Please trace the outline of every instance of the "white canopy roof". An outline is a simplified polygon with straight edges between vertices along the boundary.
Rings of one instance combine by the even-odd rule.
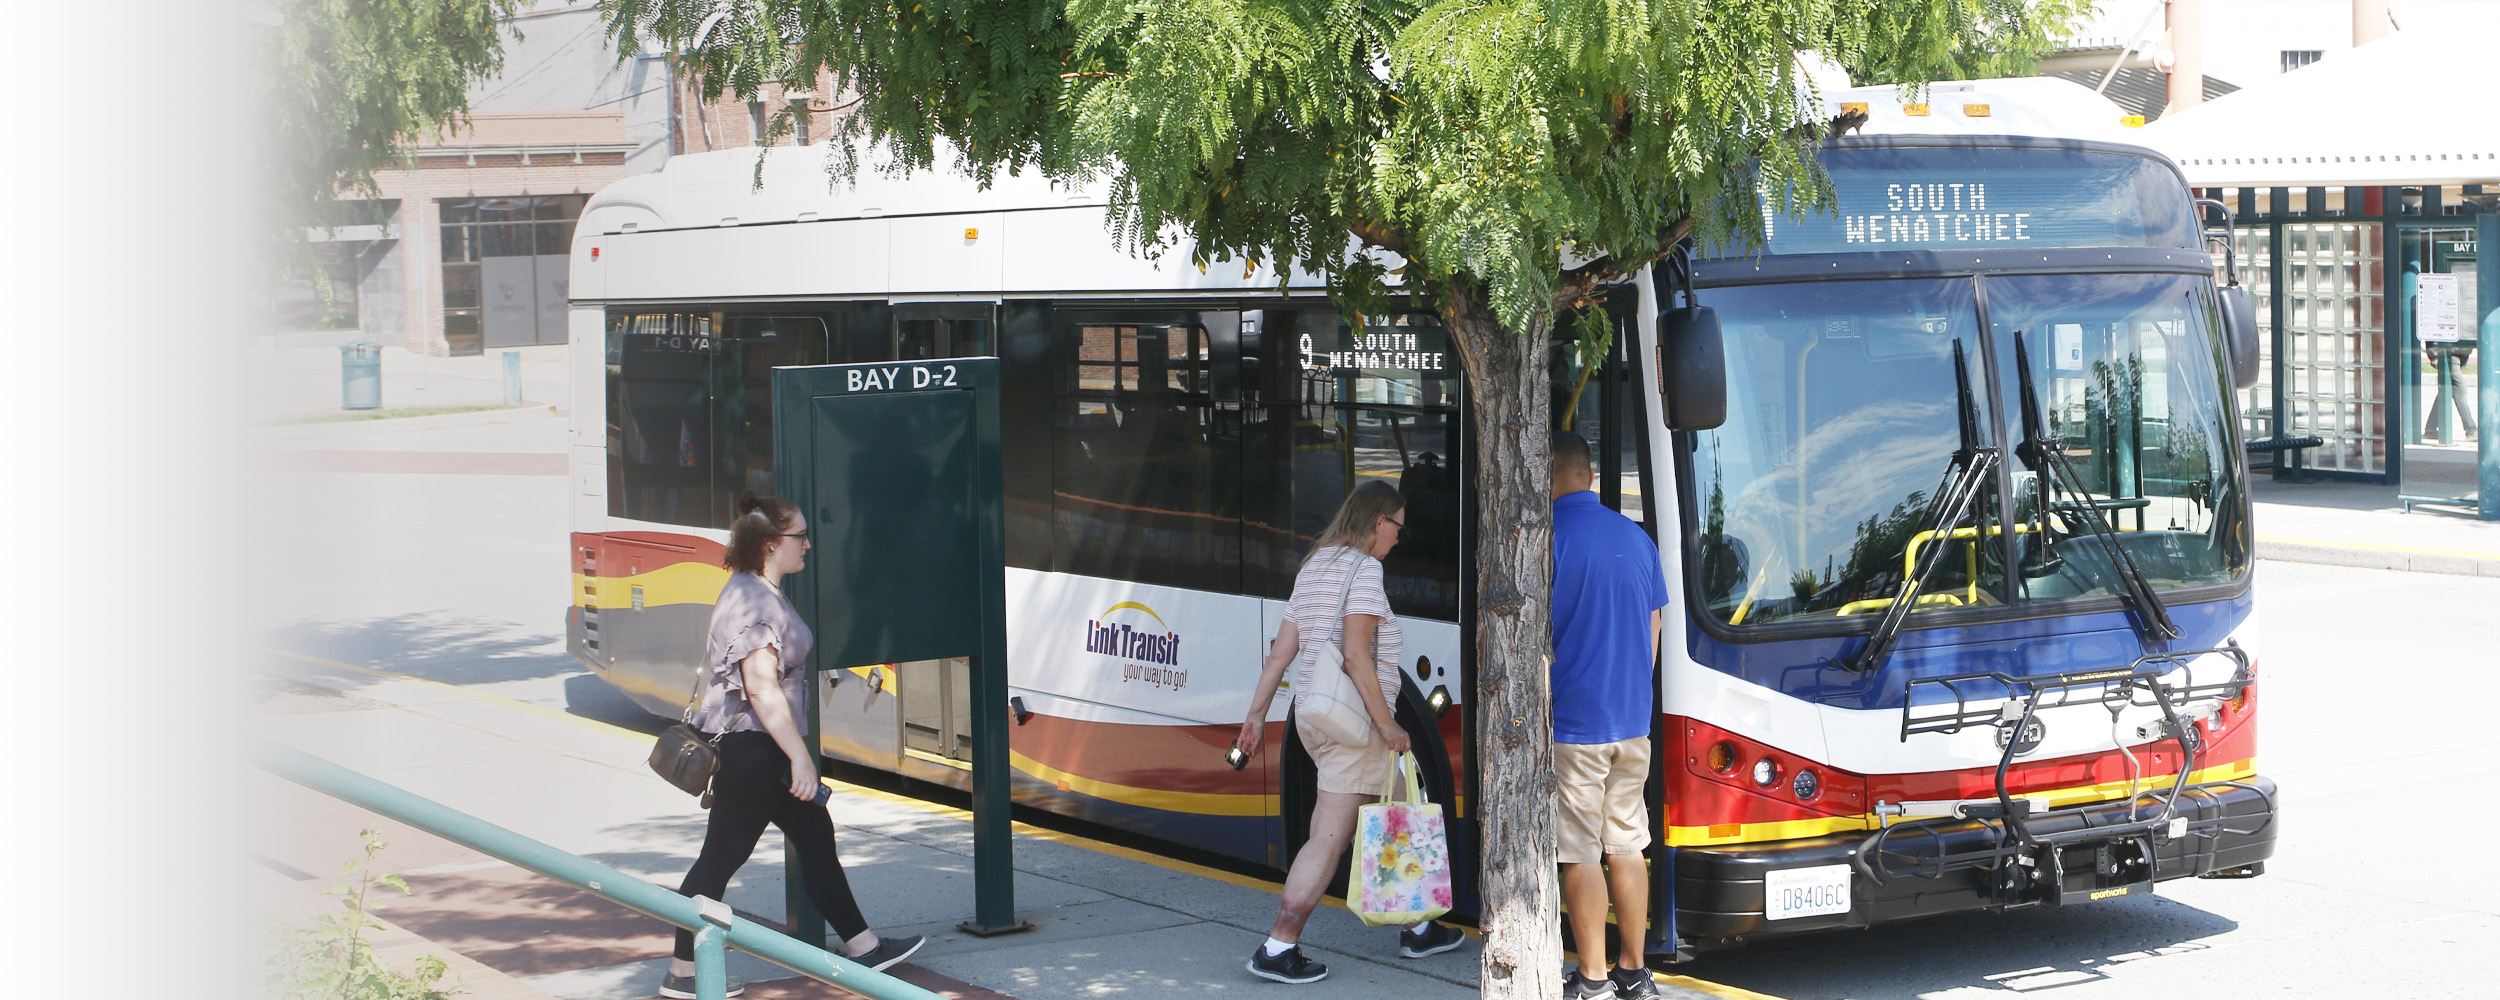
[[[2314,64],[2158,120],[2140,130],[2139,141],[2172,157],[2193,186],[2318,186],[2500,182],[2500,117],[2490,113],[2492,41],[2475,33],[2441,33],[2409,31],[2331,55]]]

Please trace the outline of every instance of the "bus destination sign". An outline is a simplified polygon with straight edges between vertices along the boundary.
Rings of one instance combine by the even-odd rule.
[[[1302,335],[1306,369],[1378,369],[1424,371],[1440,371],[1448,367],[1445,337],[1432,337],[1429,344],[1425,333],[1374,328],[1353,333],[1338,345],[1348,349],[1319,351],[1313,335]]]
[[[2111,151],[1918,146],[1829,148],[1822,156],[1832,182],[1834,205],[1797,216],[1779,216],[1766,205],[1764,216],[1765,251],[1772,254],[1846,253],[1927,250],[2144,247],[2200,249],[2193,211],[2180,176],[2156,158]],[[1731,249],[1727,256],[1744,256],[1744,249]]]
[[[1846,242],[1852,244],[1996,244],[2032,241],[2029,224],[2032,211],[1990,211],[1986,181],[1895,182],[1884,186],[1880,211],[1841,216]]]
[[[1307,372],[1370,371],[1417,372],[1432,377],[1450,377],[1456,366],[1447,331],[1430,317],[1396,317],[1391,325],[1372,325],[1357,329],[1322,329],[1301,333],[1297,342]]]

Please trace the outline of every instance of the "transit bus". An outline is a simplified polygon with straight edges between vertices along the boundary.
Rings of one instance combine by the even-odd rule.
[[[1673,594],[1658,669],[1652,952],[1676,958],[1765,938],[1959,911],[2083,903],[2150,892],[2163,879],[2257,875],[2274,844],[2274,787],[2254,769],[2258,663],[2247,484],[2232,390],[2252,363],[2244,293],[2218,271],[2185,181],[2158,153],[2061,129],[2082,113],[2121,139],[2116,106],[2059,80],[2021,80],[1831,93],[1826,107],[1871,121],[1819,151],[1838,197],[1834,212],[1768,219],[1762,245],[1644,271],[1605,298],[1613,348],[1583,373],[1571,342],[1554,345],[1555,412],[1595,445],[1599,497],[1653,535]],[[1303,553],[1352,486],[1369,476],[1397,485],[1408,525],[1385,567],[1408,650],[1398,714],[1452,823],[1463,914],[1473,911],[1473,474],[1468,392],[1448,334],[1427,310],[1350,317],[1306,274],[1131,257],[1106,231],[1104,191],[1007,176],[985,191],[950,175],[831,186],[810,151],[781,149],[758,167],[756,150],[684,155],[591,198],[572,259],[574,656],[644,708],[674,717],[691,694],[734,497],[772,489],[770,370],[776,366],[987,356],[1002,358],[1012,783],[1016,802],[1276,870],[1289,864],[1316,793],[1281,697],[1268,719],[1276,751],[1237,769],[1225,758]],[[966,787],[971,722],[964,660],[820,666],[820,744],[830,759]],[[1164,635],[1149,663],[1104,630]]]

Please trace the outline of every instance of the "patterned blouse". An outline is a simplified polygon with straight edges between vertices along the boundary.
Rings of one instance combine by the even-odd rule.
[[[742,661],[759,648],[775,648],[779,657],[779,684],[794,715],[804,711],[808,694],[805,664],[813,642],[812,632],[800,618],[794,606],[756,574],[734,571],[716,601],[706,645],[706,663],[710,674],[692,721],[697,730],[709,733],[764,730],[748,699]]]

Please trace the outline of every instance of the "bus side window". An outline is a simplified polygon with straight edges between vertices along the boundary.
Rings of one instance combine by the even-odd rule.
[[[610,513],[615,516],[669,524],[713,526],[722,519],[711,480],[713,438],[709,386],[717,330],[715,313],[633,313],[617,317],[617,364],[610,368]]]
[[[741,490],[767,496],[773,493],[771,368],[778,366],[822,364],[827,353],[829,337],[825,319],[817,316],[739,316],[729,322],[730,333],[715,360],[714,425],[716,429],[714,488],[725,496],[723,514],[734,509],[735,498]]]
[[[770,371],[774,366],[823,363],[830,348],[829,324],[821,316],[730,316],[721,312],[623,313],[612,318],[608,349],[609,448],[609,512],[613,516],[666,524],[714,528],[725,526],[740,491],[773,492]]]
[[[1152,313],[1130,317],[1063,314],[1060,335],[1063,369],[1053,406],[1052,544],[1054,565],[1060,572],[1234,594],[1241,588],[1241,441],[1238,421],[1222,419],[1206,386],[1210,354],[1206,329],[1186,322],[1142,322],[1175,317]]]
[[[1305,356],[1293,432],[1292,528],[1297,544],[1307,551],[1358,482],[1379,478],[1397,486],[1406,502],[1406,528],[1384,564],[1391,605],[1402,616],[1458,621],[1460,560],[1464,523],[1461,468],[1465,445],[1458,406],[1459,373],[1444,330],[1429,316],[1393,316],[1358,331],[1344,328],[1333,314],[1311,311],[1299,315],[1295,343]]]

